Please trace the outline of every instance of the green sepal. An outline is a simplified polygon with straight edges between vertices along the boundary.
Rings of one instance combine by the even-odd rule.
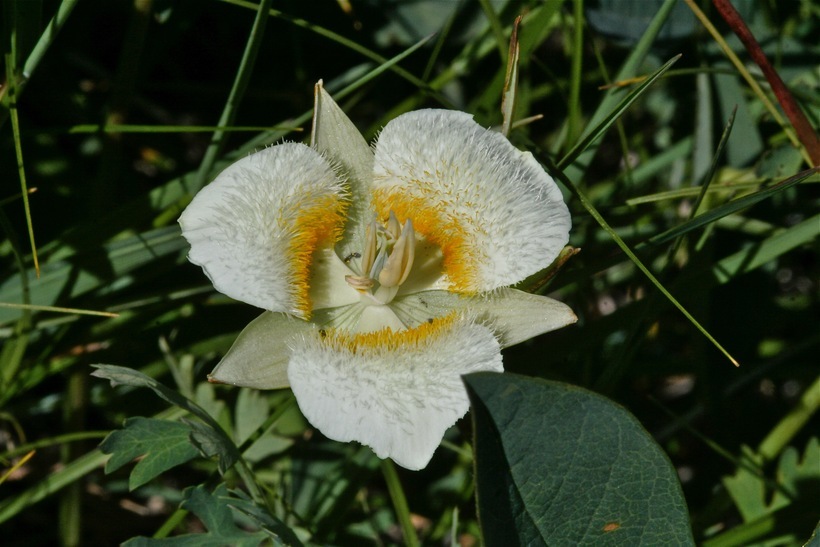
[[[290,338],[307,333],[316,328],[314,324],[283,313],[265,312],[250,323],[240,334],[234,344],[208,377],[210,382],[260,389],[276,389],[288,387],[287,366],[290,356],[290,350],[287,342]]]
[[[346,179],[349,190],[349,208],[347,214],[348,218],[342,240],[335,247],[341,259],[363,249],[365,225],[373,219],[371,207],[371,184],[374,162],[374,152],[356,127],[323,87],[322,80],[315,85],[314,117],[312,127],[311,146],[332,161]]]

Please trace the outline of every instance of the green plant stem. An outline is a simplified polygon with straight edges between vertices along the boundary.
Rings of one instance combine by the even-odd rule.
[[[385,459],[381,461],[381,468],[402,532],[407,547],[415,547],[419,545],[419,541],[412,523],[408,506],[400,480],[394,464],[391,459]]]
[[[27,185],[22,151],[20,126],[17,109],[17,102],[18,90],[16,85],[14,59],[14,54],[7,54],[5,57],[9,104],[9,112],[11,116],[15,152],[22,197],[34,268],[38,278],[40,273],[39,263],[33,228],[29,199],[29,193]]]
[[[582,75],[582,63],[584,50],[583,41],[583,0],[577,0],[573,3],[574,29],[572,47],[572,54],[570,80],[570,87],[568,101],[568,128],[567,143],[571,146],[575,144],[579,138],[581,125],[580,114],[580,94]]]
[[[165,538],[176,529],[189,513],[187,510],[178,508],[163,524],[153,535],[153,539],[160,539]]]

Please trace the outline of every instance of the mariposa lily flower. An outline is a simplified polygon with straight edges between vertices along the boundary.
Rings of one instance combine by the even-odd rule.
[[[272,146],[237,161],[197,194],[180,218],[183,235],[191,244],[190,261],[201,266],[219,292],[267,311],[247,326],[209,377],[211,381],[261,389],[291,388],[306,419],[330,439],[366,443],[377,455],[410,469],[425,468],[447,429],[468,411],[469,403],[461,375],[479,371],[503,371],[501,349],[577,321],[571,310],[559,301],[507,288],[550,265],[568,240],[570,216],[557,185],[531,155],[515,149],[503,135],[480,127],[468,113],[442,110],[419,110],[399,116],[384,127],[372,149],[319,83],[317,87],[311,147],[291,142]]]

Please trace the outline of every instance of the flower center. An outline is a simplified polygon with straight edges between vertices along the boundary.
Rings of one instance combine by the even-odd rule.
[[[363,305],[382,305],[389,304],[397,294],[400,286],[409,276],[414,261],[416,245],[416,238],[411,219],[407,219],[403,227],[391,210],[386,226],[374,221],[367,226],[364,249],[361,254],[360,271],[359,275],[348,275],[344,278],[348,284],[359,292]]]

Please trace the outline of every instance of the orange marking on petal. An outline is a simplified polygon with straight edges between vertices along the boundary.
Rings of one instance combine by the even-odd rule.
[[[292,222],[293,232],[288,245],[288,255],[291,260],[291,283],[296,309],[304,319],[308,319],[312,310],[309,292],[310,269],[313,262],[313,256],[316,250],[325,245],[333,245],[340,240],[343,235],[345,218],[348,202],[335,194],[327,194],[313,198],[312,203],[297,203],[295,217]]]
[[[442,249],[444,271],[451,284],[450,290],[462,293],[476,293],[479,285],[478,267],[484,257],[473,241],[472,232],[479,230],[475,222],[463,214],[458,215],[456,207],[447,205],[452,196],[437,195],[433,190],[424,191],[424,185],[418,183],[416,191],[427,195],[411,196],[393,189],[380,189],[375,191],[373,197],[373,207],[380,218],[387,218],[391,209],[402,222],[410,219],[416,232]]]
[[[447,315],[432,319],[413,328],[397,332],[389,328],[385,328],[377,331],[364,333],[351,333],[345,330],[334,328],[323,331],[324,341],[337,351],[343,351],[355,354],[366,352],[389,353],[400,349],[406,351],[417,348],[430,338],[436,337],[454,324],[458,316],[455,311]]]

